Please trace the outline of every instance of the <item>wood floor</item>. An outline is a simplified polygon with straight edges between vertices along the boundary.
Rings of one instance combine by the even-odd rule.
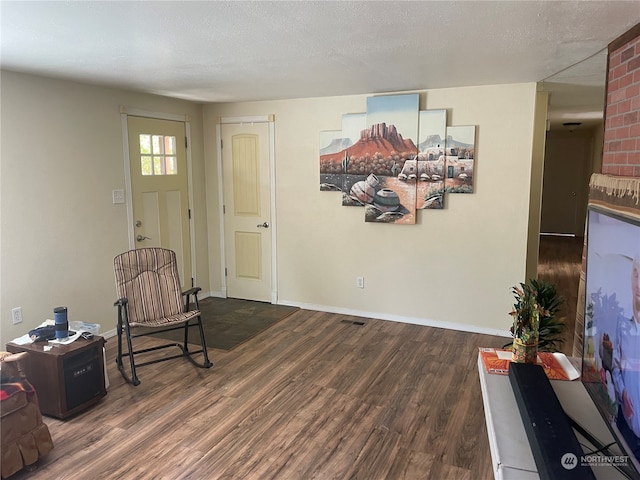
[[[211,349],[212,369],[202,371],[181,360],[147,366],[140,370],[141,385],[136,388],[124,383],[114,364],[115,338],[107,342],[108,373],[111,384],[106,397],[95,407],[66,421],[45,418],[56,447],[30,471],[23,471],[10,478],[17,480],[88,479],[354,479],[480,480],[493,478],[476,362],[478,345],[498,347],[506,342],[503,338],[342,315],[300,310],[229,353]],[[540,275],[558,284],[560,292],[569,299],[566,305],[569,314],[577,294],[569,243],[542,239]],[[348,322],[353,320],[365,322],[362,326]]]
[[[573,342],[581,263],[584,238],[575,237],[541,236],[539,253],[538,278],[547,280],[556,286],[557,291],[565,300],[560,310],[560,315],[564,316],[567,327],[564,337],[565,341],[561,349],[562,352],[568,355],[572,355]]]
[[[318,312],[300,310],[231,352],[211,350],[212,370],[197,369],[182,359],[141,368],[141,386],[126,385],[115,368],[114,355],[115,339],[106,342],[111,386],[106,397],[92,409],[65,421],[46,418],[56,448],[31,472],[20,472],[11,478],[36,480],[70,479],[390,479],[476,480],[493,478],[476,362],[478,346],[501,346],[504,338]],[[362,327],[343,320],[365,321]]]

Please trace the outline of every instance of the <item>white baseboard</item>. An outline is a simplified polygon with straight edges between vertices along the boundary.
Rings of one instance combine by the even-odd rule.
[[[117,332],[117,329],[115,328],[102,333],[100,333],[98,334],[106,339],[108,339],[116,336]]]
[[[507,330],[494,329],[465,324],[428,319],[387,314],[376,312],[371,312],[355,310],[331,306],[304,303],[296,302],[280,301],[278,305],[295,306],[304,309],[369,318],[433,327],[466,332],[483,334],[504,337],[512,337],[511,333]]]
[[[376,312],[363,311],[331,306],[288,301],[281,300],[276,303],[279,305],[298,307],[302,309],[311,310],[369,318],[433,327],[466,332],[483,334],[504,337],[512,337],[511,333],[507,330],[503,330],[488,328],[472,325],[428,319],[387,314]],[[217,291],[199,292],[199,299],[211,297],[222,298],[226,298],[223,292]],[[116,335],[116,330],[114,329],[102,335],[108,338]]]
[[[205,298],[211,297],[222,298],[226,298],[226,297],[223,292],[219,291],[212,291],[206,292],[202,291],[198,295],[200,299]]]

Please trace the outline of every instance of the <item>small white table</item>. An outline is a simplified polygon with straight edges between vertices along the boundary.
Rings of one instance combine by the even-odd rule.
[[[478,367],[495,480],[538,480],[539,477],[531,449],[508,376],[487,373],[479,353],[478,358]],[[612,435],[580,380],[571,381],[552,380],[551,384],[565,412],[603,443],[607,444],[614,441]],[[608,480],[625,479],[623,475],[611,466],[601,466],[592,468],[597,479]],[[580,444],[589,446],[589,442],[577,434]]]

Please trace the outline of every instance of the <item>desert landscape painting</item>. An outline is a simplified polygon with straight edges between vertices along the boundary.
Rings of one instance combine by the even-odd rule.
[[[444,209],[444,164],[446,129],[446,110],[427,110],[419,112],[419,150],[417,162],[416,209]]]
[[[321,190],[342,190],[342,205],[347,206],[365,207],[365,221],[389,223],[415,223],[415,179],[408,181],[399,179],[399,175],[404,167],[406,160],[414,159],[417,154],[418,118],[419,98],[417,94],[370,97],[367,101],[366,123],[355,143],[345,128],[345,118],[343,118],[343,129],[341,133],[331,132],[321,132],[320,171]],[[360,117],[346,118],[348,126],[357,125]]]
[[[445,189],[446,193],[473,193],[474,189],[475,149],[475,126],[453,126],[447,127],[447,132],[446,145],[448,153],[445,157],[446,166]]]
[[[321,131],[319,139],[320,164],[320,190],[341,192],[341,202],[344,207],[364,207],[366,222],[405,224],[415,224],[417,210],[445,209],[445,193],[473,193],[475,158],[475,126],[447,126],[447,109],[419,110],[419,94],[403,94],[367,97],[367,112],[342,115],[342,130]]]

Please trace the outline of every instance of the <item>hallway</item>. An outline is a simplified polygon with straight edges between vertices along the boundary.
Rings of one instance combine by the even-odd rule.
[[[567,328],[565,332],[565,339],[561,351],[570,356],[572,352],[580,273],[581,262],[584,238],[580,237],[567,237],[543,235],[540,239],[538,271],[538,278],[545,280],[555,285],[558,292],[565,300],[560,310],[560,315],[565,317]]]

